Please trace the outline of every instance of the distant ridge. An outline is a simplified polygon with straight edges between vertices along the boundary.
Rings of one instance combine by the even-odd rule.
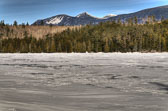
[[[97,24],[101,22],[111,21],[115,20],[114,21],[119,19],[124,22],[125,21],[130,18],[137,17],[139,23],[146,22],[143,20],[149,16],[154,16],[158,22],[159,20],[163,19],[161,18],[168,19],[168,5],[164,5],[166,6],[162,6],[153,8],[146,9],[133,13],[128,14],[116,15],[111,14],[106,16],[102,18],[100,18],[93,16],[86,12],[84,12],[76,16],[75,17],[63,14],[54,16],[52,17],[40,20],[38,20],[31,25],[47,25],[68,26],[82,25],[93,24]]]
[[[122,19],[120,20],[124,21],[130,18],[137,17],[139,22],[143,22],[143,19],[147,18],[149,16],[154,16],[157,21],[161,20],[162,18],[167,19],[168,19],[168,5],[166,5],[164,6],[156,7],[142,10],[137,12],[128,14],[124,14],[109,18],[111,19],[109,20],[113,20]]]
[[[86,12],[82,12],[84,13],[79,14],[76,16],[75,17],[63,14],[54,16],[52,17],[41,20],[37,20],[34,24],[33,22],[33,25],[52,25],[50,24],[55,25],[61,26],[63,25],[68,26],[81,25],[92,24],[90,23],[94,24],[98,24],[99,22],[103,22],[104,20],[104,18],[100,18],[93,16]]]

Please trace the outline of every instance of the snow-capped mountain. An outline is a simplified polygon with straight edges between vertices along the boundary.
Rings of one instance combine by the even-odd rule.
[[[49,20],[51,21],[46,21],[47,24],[59,24],[64,18],[64,16],[59,16],[61,17],[56,17]]]
[[[102,18],[107,19],[111,17],[118,16],[114,14],[110,14],[105,16]]]
[[[34,24],[33,22],[33,25],[51,25],[49,24],[61,26],[62,25],[69,26],[80,25],[93,24],[97,24],[101,22],[105,21],[105,18],[99,18],[91,15],[86,12],[85,12],[83,13],[82,13],[74,17],[72,16],[66,15],[64,14],[55,16],[41,20],[37,20]]]
[[[168,19],[168,5],[165,6],[157,7],[143,10],[133,13],[128,14],[116,15],[111,14],[106,16],[102,18],[99,18],[91,15],[86,12],[80,14],[74,17],[72,16],[66,15],[64,14],[55,16],[41,20],[38,20],[31,25],[51,25],[49,24],[61,26],[62,25],[68,26],[81,25],[93,24],[97,24],[101,22],[111,21],[115,21],[119,19],[124,22],[128,19],[131,18],[137,17],[139,23],[143,23],[145,19],[149,16],[155,16],[156,20],[161,20],[161,18]]]
[[[68,25],[67,21],[68,22],[69,21],[73,21],[73,18],[75,18],[64,14],[60,14],[62,15],[59,15],[48,18],[42,20],[38,20],[34,23],[32,24],[35,25],[64,25],[66,23]]]

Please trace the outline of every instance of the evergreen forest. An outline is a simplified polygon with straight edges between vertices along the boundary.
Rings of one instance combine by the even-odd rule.
[[[8,25],[3,22],[5,21],[0,21],[0,53],[42,53],[42,52],[47,53],[63,52],[64,53],[78,52],[82,53],[89,52],[142,52],[168,52],[168,20],[162,20],[159,22],[155,20],[152,16],[145,24],[138,24],[137,17],[130,19],[123,23],[119,20],[106,22],[95,25],[90,24],[79,28],[69,28],[59,33],[46,33],[43,38],[38,38],[34,36],[29,32],[25,31],[23,33],[23,38],[17,37],[16,38],[16,34],[13,34],[13,30],[9,27],[21,28],[30,27],[29,24],[22,24],[20,27],[15,20],[14,25]],[[50,28],[54,28],[56,26],[49,26]],[[5,35],[8,37],[3,37]]]

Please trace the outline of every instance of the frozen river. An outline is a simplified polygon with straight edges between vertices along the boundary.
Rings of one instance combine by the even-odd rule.
[[[105,53],[77,54],[74,53],[70,54],[0,54],[0,111],[168,111],[168,53],[128,53],[124,54],[120,53],[111,53],[103,54]]]

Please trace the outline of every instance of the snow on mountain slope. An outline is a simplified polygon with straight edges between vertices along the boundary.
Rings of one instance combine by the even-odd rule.
[[[49,24],[56,25],[63,25],[67,26],[71,25],[69,26],[78,25],[84,25],[92,23],[93,24],[97,24],[104,21],[106,19],[104,18],[99,18],[91,15],[86,12],[84,12],[74,17],[72,16],[66,15],[62,14],[64,15],[59,15],[52,17],[41,20],[37,20],[34,24],[33,22],[33,25],[51,25]]]
[[[99,22],[103,22],[100,20],[104,20],[103,18],[99,18],[91,15],[86,12],[82,13],[78,15],[75,17],[67,15],[59,15],[52,17],[41,20],[37,20],[33,25],[51,25],[49,24],[56,25],[62,25],[69,26],[80,25],[84,25],[92,23],[93,24],[98,24]],[[42,23],[44,24],[41,24]]]
[[[110,14],[105,16],[102,18],[107,19],[111,17],[118,16],[114,14]]]
[[[73,16],[65,15],[59,15],[45,19],[41,20],[38,20],[31,25],[50,25],[50,24],[55,25],[62,26],[60,25],[70,26],[79,25],[96,24],[101,23],[99,22],[115,21],[119,19],[124,22],[128,19],[131,18],[137,17],[138,19],[138,23],[145,23],[144,18],[147,18],[149,16],[155,16],[156,20],[161,20],[162,16],[164,19],[168,19],[168,5],[164,6],[158,7],[142,10],[134,13],[118,15],[111,14],[106,16],[102,18],[99,18],[91,15],[86,12],[80,14],[74,17]]]
[[[59,16],[61,17],[56,17],[52,19],[51,20],[46,22],[48,24],[58,24],[63,20],[64,16]]]

